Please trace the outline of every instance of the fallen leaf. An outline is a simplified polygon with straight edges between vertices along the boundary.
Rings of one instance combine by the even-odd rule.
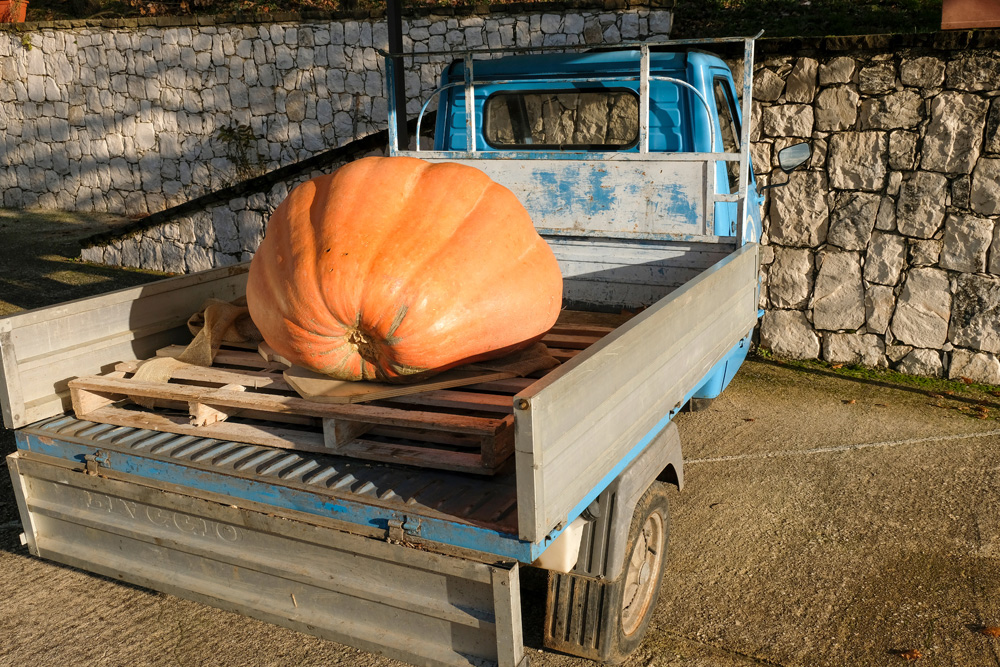
[[[753,422],[756,420],[753,418],[744,418],[744,421],[747,422]]]
[[[963,383],[968,384],[973,384],[974,380],[970,378],[964,376],[960,378]]]
[[[1000,637],[1000,627],[994,626],[988,626],[990,627],[985,627],[980,630],[981,634],[992,637]]]
[[[901,657],[908,661],[913,661],[921,659],[923,656],[922,652],[916,649],[910,649],[912,650],[900,651],[899,653],[900,657]]]
[[[830,367],[833,369],[842,369],[844,364],[840,363],[841,364],[834,364]]]
[[[931,397],[939,399],[944,399],[944,396],[940,394],[931,394]]]
[[[943,392],[944,394],[949,395],[949,396],[954,395],[954,391],[948,390]]]
[[[846,404],[854,404],[856,403],[856,399],[850,399],[848,400],[844,400],[843,403]]]

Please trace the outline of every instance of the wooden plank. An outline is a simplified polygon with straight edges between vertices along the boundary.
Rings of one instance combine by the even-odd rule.
[[[615,327],[580,324],[561,324],[557,323],[548,331],[546,335],[575,335],[590,336],[598,339],[613,331]]]
[[[437,391],[429,391],[415,395],[394,397],[383,401],[381,403],[417,405],[450,408],[458,410],[469,410],[509,414],[513,414],[513,399],[511,394],[484,394],[451,390],[441,390]]]
[[[195,401],[188,401],[188,407],[190,418],[190,423],[195,426],[203,426],[226,421],[233,414],[241,411],[233,408],[218,408]],[[241,385],[224,385],[220,389],[228,391],[242,392],[245,391],[245,387]]]
[[[588,311],[575,310],[571,309],[563,309],[559,314],[557,321],[556,326],[575,326],[579,325],[588,326],[594,325],[603,327],[607,327],[613,330],[625,323],[632,317],[632,314]]]
[[[550,347],[575,349],[580,350],[588,347],[600,339],[601,336],[597,336],[572,333],[549,333],[544,336],[542,340],[546,345]]]
[[[511,415],[505,419],[502,425],[493,436],[482,440],[481,453],[483,465],[489,468],[496,469],[513,454],[515,443],[514,417]]]
[[[424,429],[381,426],[375,426],[368,433],[369,439],[377,436],[386,438],[418,442],[423,442],[455,448],[480,450],[482,444],[481,439],[475,436],[459,434],[453,434],[441,431],[432,431]]]
[[[255,420],[275,422],[280,425],[285,424],[290,424],[313,427],[318,433],[322,426],[322,420],[319,418],[289,413],[271,413],[247,409],[233,409],[227,409],[227,414],[232,418],[238,418],[242,420]],[[190,404],[186,401],[157,398],[155,402],[155,410],[172,410],[184,414],[190,412]],[[115,396],[116,400],[121,397]]]
[[[262,388],[284,391],[293,392],[293,388],[285,382],[281,375],[273,372],[247,370],[243,371],[236,371],[212,367],[203,367],[192,365],[175,370],[172,375],[172,379],[220,385],[235,384],[253,389]],[[134,374],[140,365],[138,361],[116,363],[115,370]]]
[[[403,445],[394,445],[362,439],[357,439],[338,449],[337,454],[368,460],[399,464],[405,464],[438,469],[489,475],[494,474],[494,470],[485,467],[479,454],[446,451]]]
[[[535,380],[530,378],[511,378],[503,380],[494,381],[463,387],[465,391],[475,391],[492,392],[502,394],[515,394],[523,390],[535,382]]]
[[[247,265],[241,265],[158,281],[141,286],[16,314],[0,320],[0,357],[3,373],[3,388],[0,392],[0,403],[7,428],[16,428],[46,417],[62,413],[69,405],[69,393],[65,388],[69,378],[105,372],[115,363],[148,356],[158,347],[190,337],[184,325],[189,316],[211,297],[231,300],[245,292]]]
[[[291,361],[280,355],[268,344],[266,342],[262,342],[257,345],[257,350],[261,357],[267,361],[281,364],[287,367],[291,367],[293,365]]]
[[[198,402],[206,405],[249,409],[266,412],[287,413],[317,417],[339,418],[396,426],[411,426],[484,436],[493,434],[503,420],[401,409],[363,404],[322,404],[295,397],[257,393],[245,393],[220,389],[185,385],[138,382],[133,379],[118,379],[103,377],[78,378],[70,382],[75,406],[88,393],[106,393]]]
[[[342,381],[296,366],[284,370],[284,378],[302,397],[312,401],[335,404],[346,404],[367,402],[409,395],[434,390],[504,379],[514,376],[516,373],[468,368],[458,368],[447,371],[423,381],[404,384],[396,384],[369,382]]]
[[[324,443],[329,450],[338,453],[348,443],[366,433],[374,427],[369,423],[338,419],[324,418],[322,422]]]
[[[516,443],[519,537],[533,542],[543,538],[554,526],[566,520],[571,509],[598,491],[601,482],[647,434],[703,380],[707,372],[753,329],[757,318],[758,245],[749,243],[684,286],[555,369],[516,397],[515,404],[527,406],[516,411]]]

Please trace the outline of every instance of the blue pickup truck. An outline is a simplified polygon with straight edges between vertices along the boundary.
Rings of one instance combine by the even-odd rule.
[[[368,405],[313,405],[287,394],[278,362],[238,348],[215,357],[219,368],[195,369],[166,389],[130,380],[139,362],[185,340],[187,317],[209,297],[232,300],[245,290],[246,266],[227,267],[0,319],[0,403],[7,428],[17,428],[18,451],[7,458],[29,550],[37,556],[220,607],[419,665],[525,665],[520,577],[525,567],[546,570],[543,642],[550,649],[615,664],[641,643],[664,579],[669,529],[668,485],[683,486],[682,445],[672,418],[686,405],[696,406],[722,393],[745,357],[758,316],[760,198],[749,161],[750,75],[743,76],[740,95],[723,60],[699,50],[717,42],[674,42],[603,50],[526,55],[478,51],[457,53],[424,111],[438,104],[433,146],[403,152],[390,117],[390,151],[434,161],[457,161],[477,167],[517,194],[561,263],[565,313],[544,340],[563,363],[548,372]],[[794,146],[779,157],[789,171],[809,154]],[[742,39],[744,70],[752,72],[753,39]],[[134,395],[160,402],[158,411],[131,404]],[[428,452],[417,445],[443,441],[450,449]],[[399,67],[400,54],[385,54],[388,68]]]

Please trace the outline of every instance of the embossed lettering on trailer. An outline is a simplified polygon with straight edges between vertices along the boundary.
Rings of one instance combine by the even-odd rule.
[[[127,517],[139,521],[146,521],[158,526],[201,537],[217,538],[227,542],[237,542],[241,536],[240,530],[235,526],[206,520],[202,518],[146,505],[116,497],[84,491],[86,495],[88,508]]]

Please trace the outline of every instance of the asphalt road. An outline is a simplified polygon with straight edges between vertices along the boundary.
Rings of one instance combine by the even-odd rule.
[[[832,371],[795,369],[765,360],[751,360],[709,411],[678,416],[687,461],[685,490],[672,494],[672,522],[666,583],[647,639],[627,663],[630,667],[679,665],[734,666],[1000,665],[1000,640],[980,633],[983,627],[1000,625],[1000,401],[987,393],[973,398],[935,394],[942,389],[916,389],[845,378]],[[8,479],[0,474],[0,665],[350,665],[384,667],[400,663],[206,606],[94,576],[34,558],[18,542],[19,529]],[[533,666],[578,667],[593,663],[539,650],[540,629],[534,624],[524,630]],[[529,588],[524,592],[525,618],[537,618],[542,596]],[[923,657],[910,664],[900,653],[915,650]],[[7,433],[1,441],[8,452],[12,444]]]

